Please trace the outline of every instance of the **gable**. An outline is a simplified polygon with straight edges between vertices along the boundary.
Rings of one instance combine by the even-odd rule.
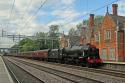
[[[102,27],[104,28],[108,28],[106,29],[116,27],[116,24],[110,16],[106,14],[103,20]]]

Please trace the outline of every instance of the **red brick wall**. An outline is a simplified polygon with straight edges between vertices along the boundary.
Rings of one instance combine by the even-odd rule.
[[[115,62],[116,60],[117,51],[116,46],[116,25],[113,21],[111,17],[108,15],[106,15],[103,20],[102,26],[100,27],[101,29],[97,31],[100,33],[100,43],[99,43],[95,41],[94,40],[94,44],[98,47],[99,47],[100,51],[99,50],[100,54],[101,57],[102,53],[102,49],[106,49],[107,52],[106,53],[107,56],[104,56],[107,58],[104,60],[109,60],[109,61],[113,59],[111,58],[110,54],[111,56],[110,49],[114,49],[115,51],[114,52],[114,56],[112,57],[115,57]],[[105,38],[105,31],[108,30],[109,30],[111,35],[111,39],[107,40]]]
[[[118,61],[123,61],[124,57],[124,33],[125,32],[122,31],[118,32],[118,53],[119,57],[118,55]]]

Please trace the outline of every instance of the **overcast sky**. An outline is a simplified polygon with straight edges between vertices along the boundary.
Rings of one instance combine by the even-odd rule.
[[[61,26],[60,31],[61,32],[69,33],[68,32],[68,30],[73,27],[84,19],[86,19],[90,16],[85,14],[88,13],[92,10],[94,10],[103,6],[109,3],[116,1],[116,0],[47,0],[47,1],[39,11],[36,15],[35,13],[41,5],[46,0],[15,0],[14,6],[12,11],[11,13],[12,5],[14,0],[0,0],[0,29],[4,28],[3,29],[10,33],[23,34],[28,35],[32,35],[37,32],[43,31],[46,32],[50,29],[47,27],[53,24],[57,24]],[[118,3],[119,7],[118,12],[119,15],[125,16],[125,0],[118,0],[119,1],[114,3]],[[105,15],[106,9],[106,7],[99,10],[100,11],[92,12],[96,15]],[[109,6],[109,12],[112,12],[111,8],[113,7],[110,4]]]

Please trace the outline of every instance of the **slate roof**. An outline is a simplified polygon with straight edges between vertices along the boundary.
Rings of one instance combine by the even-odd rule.
[[[117,23],[117,21],[121,23],[125,22],[125,17],[123,16],[116,15],[110,14],[109,14],[112,18],[114,21],[115,22]]]
[[[107,16],[108,14],[111,18],[116,24],[116,26],[118,22],[119,30],[123,30],[121,29],[124,28],[125,18],[125,16],[114,15],[112,14],[107,13]],[[95,25],[94,30],[95,33],[97,30],[97,28],[100,28],[96,26],[98,25]],[[100,24],[102,24],[101,22]]]
[[[119,26],[121,28],[125,27],[123,25],[123,24],[125,21],[125,16],[122,16],[110,14],[109,15],[117,25],[117,21]]]

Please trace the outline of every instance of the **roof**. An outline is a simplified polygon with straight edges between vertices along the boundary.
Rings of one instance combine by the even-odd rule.
[[[122,16],[110,14],[109,15],[117,25],[117,21],[119,26],[119,27],[123,28],[123,24],[125,21],[125,16]]]
[[[125,22],[125,16],[121,16],[110,14],[109,14],[112,18],[114,21],[115,22],[117,23],[117,21],[121,23]]]

